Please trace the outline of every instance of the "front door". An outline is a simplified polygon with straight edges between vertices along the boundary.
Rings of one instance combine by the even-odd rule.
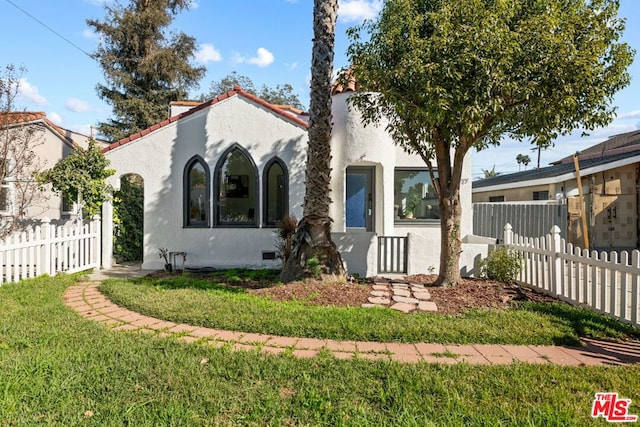
[[[374,178],[374,169],[371,167],[348,167],[346,173],[345,215],[346,228],[359,229],[367,231],[373,231],[374,223],[374,186],[373,182]]]

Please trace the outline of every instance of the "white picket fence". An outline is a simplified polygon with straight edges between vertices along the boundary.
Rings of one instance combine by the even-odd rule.
[[[519,283],[532,287],[576,305],[589,307],[596,311],[610,315],[636,326],[640,326],[640,251],[636,250],[629,252],[611,253],[583,250],[570,244],[560,237],[560,230],[556,225],[552,228],[551,233],[543,237],[535,238],[522,237],[514,233],[508,223],[504,229],[504,245],[514,250],[522,257],[524,266],[518,278]]]
[[[0,284],[8,282],[16,282],[20,280],[45,274],[54,275],[61,272],[72,273],[100,266],[101,244],[100,221],[96,220],[91,222],[57,226],[52,224],[46,218],[40,225],[19,233],[15,233],[0,241]]]

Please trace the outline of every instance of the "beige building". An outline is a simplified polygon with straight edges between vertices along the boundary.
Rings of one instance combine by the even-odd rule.
[[[589,247],[600,249],[612,248],[619,249],[640,248],[640,192],[640,131],[634,131],[612,137],[606,141],[589,148],[579,154],[577,171],[572,156],[562,159],[548,167],[494,177],[473,182],[472,197],[473,203],[490,202],[520,202],[531,201],[567,204],[568,224],[567,234],[569,242],[584,247],[585,238],[582,223],[582,206],[584,206]],[[578,175],[581,180],[583,196],[581,201],[578,185]]]
[[[2,138],[0,145],[0,164],[7,170],[3,174],[3,181],[0,185],[0,217],[5,218],[15,216],[19,210],[26,209],[24,218],[28,220],[39,220],[45,217],[55,220],[75,219],[77,212],[73,203],[64,203],[61,197],[51,191],[38,191],[28,194],[36,185],[32,173],[51,168],[78,147],[87,148],[90,137],[58,126],[49,120],[44,112],[12,112],[10,113],[0,113],[0,130]],[[25,158],[24,150],[31,152],[32,160],[27,168],[21,166],[20,161]],[[107,143],[99,142],[105,147]]]

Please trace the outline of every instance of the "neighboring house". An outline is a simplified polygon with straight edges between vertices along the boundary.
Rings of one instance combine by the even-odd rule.
[[[234,90],[186,110],[173,110],[186,105],[173,105],[170,119],[113,144],[103,150],[117,172],[111,183],[117,187],[122,176],[134,173],[144,180],[144,269],[159,269],[164,266],[158,250],[164,248],[173,253],[186,253],[186,267],[276,267],[280,262],[274,258],[275,229],[278,222],[286,213],[301,218],[305,187],[305,164],[308,138],[306,116],[298,110],[270,104],[236,86]],[[358,114],[348,110],[346,102],[350,94],[337,87],[333,100],[333,116],[331,210],[333,238],[340,250],[349,272],[370,276],[378,273],[379,254],[397,257],[407,257],[408,264],[404,270],[410,273],[427,272],[439,264],[440,231],[437,202],[426,167],[417,156],[409,156],[394,144],[382,126],[363,127]],[[466,162],[462,188],[463,218],[461,236],[471,234],[470,204],[471,200],[470,164]],[[379,236],[408,236],[408,246],[390,248],[378,240]],[[470,274],[476,254],[469,245],[462,266]],[[394,240],[396,246],[405,244]]]
[[[581,177],[588,231],[588,236],[591,248],[614,248],[619,249],[640,248],[640,228],[640,131],[634,131],[612,137],[583,151],[578,155],[579,171]],[[547,201],[551,203],[566,203],[568,214],[568,241],[583,247],[583,236],[579,195],[576,170],[573,157],[567,157],[547,167],[484,179],[473,182],[473,203],[493,202]]]
[[[8,175],[0,188],[0,216],[5,217],[14,215],[21,190],[20,185],[31,185],[24,182],[33,180],[32,176],[33,172],[49,169],[78,147],[87,148],[89,137],[57,126],[47,118],[45,112],[12,112],[10,113],[0,113],[0,132],[9,132],[9,137],[16,137],[18,131],[26,130],[29,132],[22,132],[19,140],[35,153],[35,160],[30,170],[24,170],[18,165],[11,164],[16,160],[9,157],[12,150],[8,150],[7,158],[0,159],[10,165]],[[50,191],[38,191],[32,201],[27,205],[25,220],[39,220],[45,217],[54,220],[75,219],[77,211],[73,203],[64,200],[56,194]],[[23,176],[18,178],[10,175],[19,170]],[[16,181],[21,180],[21,184]]]

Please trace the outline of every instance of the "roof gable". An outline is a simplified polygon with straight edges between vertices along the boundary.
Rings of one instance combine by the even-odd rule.
[[[40,123],[52,131],[52,133],[62,140],[65,143],[73,148],[81,147],[70,136],[69,138],[67,131],[46,118],[46,113],[42,112],[5,112],[0,114],[0,127],[6,126],[9,127]]]
[[[116,148],[138,139],[170,124],[185,118],[199,111],[206,109],[219,103],[222,101],[235,96],[240,96],[275,114],[280,118],[293,124],[302,127],[306,129],[308,125],[307,122],[293,115],[278,107],[267,102],[262,99],[243,90],[240,86],[236,85],[232,90],[218,96],[208,101],[201,103],[189,110],[169,118],[146,129],[115,142],[104,148],[101,152],[105,153]]]

